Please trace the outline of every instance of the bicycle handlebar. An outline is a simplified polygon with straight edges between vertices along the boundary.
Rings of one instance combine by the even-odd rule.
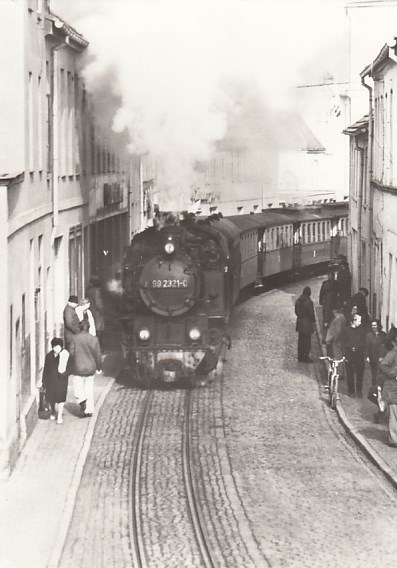
[[[320,356],[319,359],[322,360],[328,360],[330,362],[336,363],[338,364],[343,362],[347,360],[346,359],[344,356],[342,359],[338,360],[332,358],[328,356]]]

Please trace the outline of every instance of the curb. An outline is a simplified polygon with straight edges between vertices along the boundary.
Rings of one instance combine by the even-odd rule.
[[[340,392],[336,402],[336,412],[341,423],[346,431],[372,462],[383,474],[390,483],[397,489],[397,476],[364,437],[350,421],[347,416],[340,398]],[[320,324],[316,310],[315,311],[316,334],[318,338],[321,350],[324,356],[326,355],[326,350],[321,339]]]
[[[63,550],[74,509],[76,496],[80,483],[84,467],[92,439],[96,423],[101,407],[115,380],[114,378],[110,378],[103,388],[98,400],[95,404],[95,412],[89,423],[79,455],[68,492],[65,505],[62,514],[58,533],[50,554],[49,559],[46,565],[47,568],[57,568],[59,564]]]

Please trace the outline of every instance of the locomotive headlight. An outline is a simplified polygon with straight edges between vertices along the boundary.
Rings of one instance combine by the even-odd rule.
[[[175,248],[174,244],[171,242],[167,242],[164,248],[166,253],[168,254],[172,254],[174,252]]]
[[[192,341],[196,341],[201,337],[201,333],[199,329],[195,328],[192,328],[189,332],[189,336]]]
[[[147,341],[150,337],[150,333],[148,329],[146,328],[144,328],[140,330],[138,336],[139,334],[139,338],[143,341]]]

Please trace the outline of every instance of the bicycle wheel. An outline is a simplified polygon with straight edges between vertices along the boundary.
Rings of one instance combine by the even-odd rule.
[[[330,405],[333,410],[335,411],[338,398],[338,378],[336,375],[333,379],[330,390]]]

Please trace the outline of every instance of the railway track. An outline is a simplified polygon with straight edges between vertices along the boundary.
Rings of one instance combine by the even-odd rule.
[[[151,411],[164,394],[152,390],[147,392],[141,407],[140,414],[136,429],[135,441],[133,449],[133,461],[131,469],[131,485],[130,489],[131,503],[130,535],[133,563],[134,568],[147,568],[154,565],[151,559],[151,546],[147,534],[147,521],[143,516],[147,507],[143,502],[145,498],[143,486],[148,482],[147,478],[149,458],[150,438],[156,435],[157,428],[153,426],[152,419],[157,410]],[[206,533],[206,526],[197,493],[196,482],[192,464],[191,437],[191,391],[183,392],[183,415],[180,420],[181,468],[178,477],[182,483],[179,492],[184,495],[185,507],[179,524],[184,526],[182,532],[194,536],[190,539],[191,556],[195,558],[195,565],[205,568],[215,568],[216,564],[213,559],[210,542]],[[159,505],[159,511],[153,512],[153,516],[165,523],[170,519]]]
[[[206,530],[206,525],[200,505],[200,501],[197,493],[194,474],[192,468],[191,423],[191,410],[192,394],[189,390],[186,395],[185,400],[185,411],[183,435],[183,474],[184,486],[186,493],[188,502],[190,517],[197,543],[199,547],[204,568],[214,568],[216,564],[213,559],[211,552],[211,545]]]

